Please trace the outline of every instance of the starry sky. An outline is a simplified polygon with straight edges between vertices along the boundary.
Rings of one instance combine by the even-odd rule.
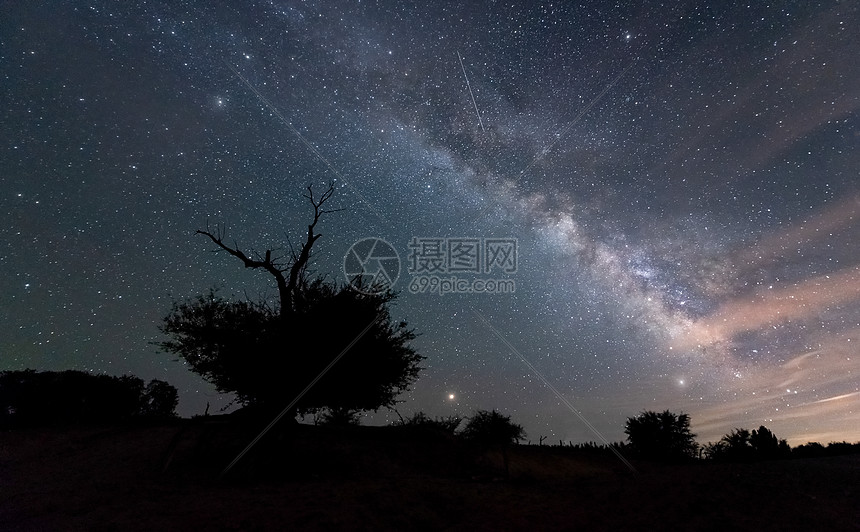
[[[230,402],[152,343],[162,339],[157,327],[173,302],[218,287],[225,297],[274,298],[272,278],[243,267],[193,231],[218,225],[245,250],[284,250],[301,239],[311,211],[301,192],[335,182],[334,209],[321,220],[313,270],[344,283],[343,260],[353,243],[368,237],[389,242],[402,260],[395,313],[422,334],[413,344],[426,358],[422,376],[397,411],[449,415],[496,407],[523,425],[532,440],[621,441],[625,418],[646,409],[688,412],[700,442],[714,441],[735,427],[767,426],[788,442],[860,440],[860,4],[856,2],[517,2],[77,1],[7,3],[0,7],[0,364],[3,369],[76,369],[165,379],[181,389],[180,413],[189,416]],[[412,293],[409,259],[411,239],[516,239],[517,271],[459,272],[461,278],[514,280],[513,293]],[[379,412],[367,424],[397,419],[392,412]]]

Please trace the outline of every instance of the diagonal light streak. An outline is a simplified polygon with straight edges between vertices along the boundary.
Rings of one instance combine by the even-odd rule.
[[[618,457],[620,461],[634,473],[638,473],[633,465],[599,432],[597,428],[593,426],[577,408],[572,404],[548,381],[544,375],[521,354],[479,311],[473,310],[474,314],[482,321],[484,325],[492,331],[499,340],[525,364],[536,377],[544,383],[565,406],[575,414],[596,437]]]
[[[559,132],[554,140],[538,152],[527,166],[518,173],[517,177],[509,180],[512,189],[516,187],[518,182],[524,175],[529,170],[538,162],[543,159],[550,150],[557,145],[575,124],[605,96],[630,69],[636,63],[636,58],[625,68],[597,95],[576,115],[572,121]],[[479,219],[484,216],[485,212],[493,206],[488,203],[482,210],[478,217]]]
[[[466,71],[462,59],[462,58],[457,50],[457,54],[464,76],[476,113],[482,132],[486,132],[478,109]]]
[[[342,180],[345,185],[383,221],[387,221],[378,209],[369,201],[335,168],[331,162],[318,151],[266,97],[255,87],[230,63],[226,62],[227,66],[278,119],[289,128],[289,129],[319,160],[323,162],[336,177]]]
[[[545,157],[547,153],[561,141],[561,140],[569,131],[588,111],[602,99],[608,91],[612,89],[617,83],[630,69],[635,64],[635,60],[623,70],[595,97],[574,117],[574,119],[557,134],[555,140],[550,143],[541,150],[525,168],[521,171],[517,177],[519,179],[538,162]]]

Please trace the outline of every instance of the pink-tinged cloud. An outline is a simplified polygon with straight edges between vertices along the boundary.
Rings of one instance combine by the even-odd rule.
[[[723,304],[713,315],[693,323],[685,333],[676,338],[675,346],[681,348],[709,345],[729,341],[740,333],[757,330],[764,327],[792,321],[805,320],[816,316],[832,307],[860,299],[860,267],[855,266],[832,274],[820,276],[780,288],[766,287]]]
[[[700,408],[689,408],[693,415],[693,429],[700,435],[699,442],[715,441],[734,428],[754,429],[764,425],[794,446],[815,440],[824,443],[831,441],[860,441],[860,392],[857,379],[860,372],[860,329],[845,332],[838,338],[824,335],[809,339],[821,346],[814,351],[792,357],[786,362],[778,365],[758,363],[742,367],[737,371],[738,377],[725,385],[734,390],[733,398],[707,402]]]

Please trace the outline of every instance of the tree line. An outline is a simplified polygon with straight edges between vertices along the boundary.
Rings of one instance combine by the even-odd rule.
[[[698,444],[690,428],[690,416],[684,413],[676,414],[667,410],[662,412],[645,411],[626,420],[625,431],[627,437],[626,448],[635,456],[651,460],[675,461],[699,458],[724,462],[744,462],[801,457],[827,456],[860,452],[860,443],[832,442],[826,446],[813,442],[791,448],[785,439],[779,439],[771,430],[764,426],[754,429],[734,428],[719,440],[702,445]]]
[[[61,424],[114,422],[131,419],[162,419],[176,417],[175,409],[178,403],[178,393],[176,388],[164,381],[154,379],[146,383],[140,378],[127,375],[122,376],[96,375],[74,370],[38,372],[29,368],[28,370],[0,372],[0,427],[7,428],[28,427]]]

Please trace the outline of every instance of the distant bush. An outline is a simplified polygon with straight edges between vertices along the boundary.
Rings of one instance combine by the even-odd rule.
[[[176,388],[168,383],[157,379],[152,379],[145,387],[140,398],[139,408],[137,415],[145,417],[165,418],[176,417],[175,410],[178,404],[178,392]]]
[[[314,424],[335,427],[357,426],[361,424],[361,411],[347,408],[325,408],[316,412],[314,416]]]
[[[522,426],[511,421],[510,416],[506,416],[496,411],[479,410],[468,419],[464,428],[460,433],[461,437],[486,448],[497,447],[501,449],[506,476],[509,475],[509,460],[507,450],[508,446],[526,438],[526,434]]]
[[[577,452],[581,452],[597,454],[613,455],[614,453],[613,449],[624,454],[630,452],[630,447],[628,443],[622,442],[612,442],[608,444],[597,443],[592,441],[590,442],[571,444],[562,447],[567,449],[571,449]]]
[[[856,443],[849,443],[844,441],[842,442],[830,442],[827,446],[825,451],[828,456],[831,456],[860,453],[860,442]]]
[[[810,442],[793,448],[791,453],[793,458],[807,458],[835,456],[860,453],[860,442],[856,443],[848,443],[849,442],[832,442],[825,446],[816,442]]]
[[[441,431],[449,434],[453,434],[462,422],[462,418],[458,416],[439,417],[431,418],[423,412],[419,411],[409,417],[401,419],[394,423],[395,426],[420,427],[428,428]]]
[[[93,375],[79,371],[69,370],[60,372],[25,370],[0,372],[0,427],[19,427],[69,423],[109,422],[133,418],[162,418],[175,417],[175,409],[178,403],[178,393],[176,388],[163,381],[154,379],[144,386],[144,380],[131,376],[116,377],[105,375]]]
[[[488,446],[497,445],[505,446],[526,438],[525,430],[518,424],[512,422],[510,416],[506,416],[496,411],[479,410],[473,416],[469,418],[463,430],[460,434],[465,439]]]
[[[760,426],[758,430],[734,429],[719,441],[715,443],[710,443],[704,446],[703,451],[706,458],[721,461],[754,461],[790,457],[791,449],[785,440],[780,440],[766,427]]]

